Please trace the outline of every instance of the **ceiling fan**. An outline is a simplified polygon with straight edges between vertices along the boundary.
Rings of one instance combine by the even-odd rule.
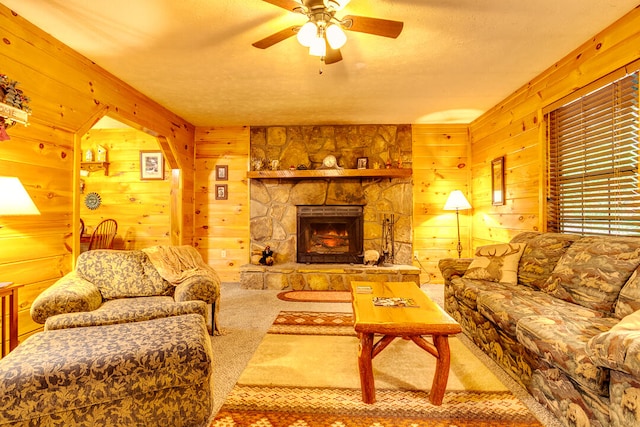
[[[303,26],[297,25],[286,28],[252,44],[254,46],[261,49],[265,49],[294,35],[302,45],[309,48],[310,55],[319,56],[325,64],[332,64],[342,60],[340,49],[346,42],[347,37],[343,30],[353,31],[392,38],[397,38],[403,29],[403,22],[374,18],[348,15],[341,18],[336,17],[336,13],[344,8],[351,0],[262,0],[295,13],[299,13],[306,16],[308,20]]]

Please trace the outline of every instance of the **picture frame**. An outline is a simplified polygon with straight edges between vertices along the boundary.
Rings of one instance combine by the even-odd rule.
[[[492,205],[496,206],[505,205],[505,199],[506,189],[504,175],[504,169],[505,157],[501,156],[491,161],[491,174],[492,178],[491,181],[492,185],[491,189],[492,199]]]
[[[368,167],[368,158],[366,157],[360,157],[358,158],[357,159],[357,169],[367,169]]]
[[[227,181],[228,179],[228,165],[216,165],[215,168],[215,176],[217,181]]]
[[[216,184],[215,187],[215,199],[218,200],[228,200],[228,188],[227,184]]]
[[[140,180],[164,180],[164,158],[161,151],[140,151]]]

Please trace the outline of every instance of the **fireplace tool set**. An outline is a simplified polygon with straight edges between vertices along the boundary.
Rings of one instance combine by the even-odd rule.
[[[395,219],[394,214],[389,214],[391,215],[384,214],[382,221],[382,226],[381,259],[379,264],[384,265],[382,266],[394,264],[394,248],[395,244],[394,231]]]

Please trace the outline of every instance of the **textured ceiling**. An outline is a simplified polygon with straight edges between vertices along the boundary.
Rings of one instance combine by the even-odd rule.
[[[348,41],[342,49],[343,61],[326,67],[293,37],[265,50],[254,48],[252,43],[289,26],[305,23],[305,17],[257,0],[0,0],[6,6],[196,126],[246,125],[409,123],[468,123],[638,5],[636,0],[354,0],[336,16],[357,15],[404,21],[404,30],[396,40],[347,31]]]

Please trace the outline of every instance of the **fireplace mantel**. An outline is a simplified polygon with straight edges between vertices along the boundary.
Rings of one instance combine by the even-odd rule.
[[[247,172],[247,177],[257,179],[294,179],[331,178],[335,179],[342,178],[397,178],[410,177],[412,174],[412,169],[404,169],[399,168],[395,169],[330,169],[308,170],[289,170],[267,171],[251,171]]]

